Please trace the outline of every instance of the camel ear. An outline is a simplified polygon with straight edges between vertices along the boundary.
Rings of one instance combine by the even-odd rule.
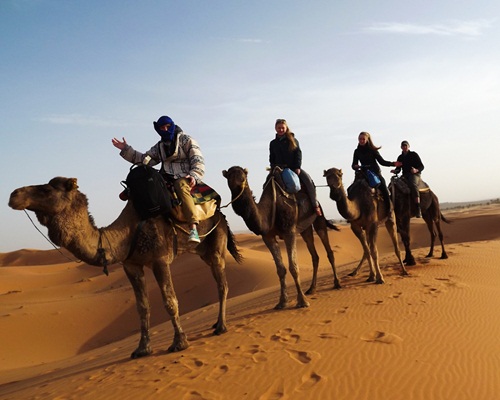
[[[324,170],[323,173],[323,177],[326,177],[327,170]]]
[[[247,176],[248,174],[248,169],[246,168],[244,168],[244,171]]]
[[[77,180],[76,178],[69,178],[67,182],[66,189],[69,191],[78,189]]]
[[[222,173],[223,177],[226,177],[227,173],[227,170],[223,170]]]

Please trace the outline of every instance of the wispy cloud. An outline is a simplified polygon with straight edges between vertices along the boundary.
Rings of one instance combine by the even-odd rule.
[[[86,116],[78,114],[53,114],[40,118],[39,121],[59,125],[77,125],[82,126],[105,127],[110,127],[123,126],[125,125],[116,121],[106,120],[101,118],[92,116]]]
[[[452,36],[456,35],[463,36],[478,36],[482,35],[484,31],[493,25],[493,21],[489,20],[478,20],[474,21],[452,21],[446,24],[431,24],[427,25],[423,24],[417,24],[393,22],[381,23],[375,23],[362,29],[366,32],[379,32],[416,35],[435,35]]]
[[[261,39],[253,38],[241,38],[236,40],[239,42],[242,43],[261,43],[265,42]]]

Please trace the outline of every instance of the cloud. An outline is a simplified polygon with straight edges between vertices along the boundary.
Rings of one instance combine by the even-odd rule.
[[[242,43],[261,43],[265,42],[261,39],[249,38],[241,38],[236,40],[239,42]]]
[[[478,20],[476,21],[454,21],[447,24],[438,24],[422,25],[407,23],[390,22],[384,23],[375,23],[362,29],[366,32],[380,32],[401,34],[422,35],[462,36],[478,36],[482,35],[484,31],[493,25],[493,21],[483,20]]]
[[[105,120],[98,117],[90,116],[86,116],[78,114],[54,114],[39,118],[40,122],[44,122],[59,125],[78,125],[82,126],[103,127],[110,127],[125,126],[124,124],[115,121]]]

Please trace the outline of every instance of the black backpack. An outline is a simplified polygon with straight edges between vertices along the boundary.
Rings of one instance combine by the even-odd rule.
[[[126,179],[123,183],[126,185],[129,196],[132,201],[135,208],[141,219],[146,219],[170,212],[172,208],[172,202],[171,195],[167,187],[167,183],[160,174],[158,170],[143,164],[137,164],[132,166]]]

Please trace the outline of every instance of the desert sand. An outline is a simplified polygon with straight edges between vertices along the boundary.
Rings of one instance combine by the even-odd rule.
[[[176,353],[165,352],[172,339],[172,330],[151,273],[148,278],[152,309],[154,355],[136,360],[129,359],[139,340],[139,324],[133,292],[119,264],[112,266],[108,277],[100,269],[79,263],[67,251],[26,249],[0,255],[0,399],[358,399],[383,400],[417,399],[491,400],[500,398],[500,204],[442,211],[454,223],[442,225],[449,259],[441,260],[439,244],[433,258],[427,258],[429,235],[423,220],[412,219],[412,244],[418,265],[408,268],[410,276],[401,277],[387,232],[381,227],[378,240],[385,285],[367,283],[367,265],[357,277],[347,277],[361,257],[361,247],[347,225],[342,225],[340,232],[329,231],[343,288],[334,291],[331,270],[319,238],[316,245],[320,256],[320,276],[317,294],[309,296],[310,308],[295,309],[295,293],[291,277],[287,276],[291,305],[285,310],[274,310],[279,291],[275,265],[260,238],[252,234],[236,234],[245,261],[240,265],[228,257],[227,268],[230,296],[228,303],[228,333],[213,337],[211,327],[217,316],[216,288],[208,267],[195,255],[180,256],[172,266],[175,286],[181,309],[181,322],[190,342],[189,349]],[[300,237],[298,243],[301,280],[305,290],[311,276],[311,259]]]

